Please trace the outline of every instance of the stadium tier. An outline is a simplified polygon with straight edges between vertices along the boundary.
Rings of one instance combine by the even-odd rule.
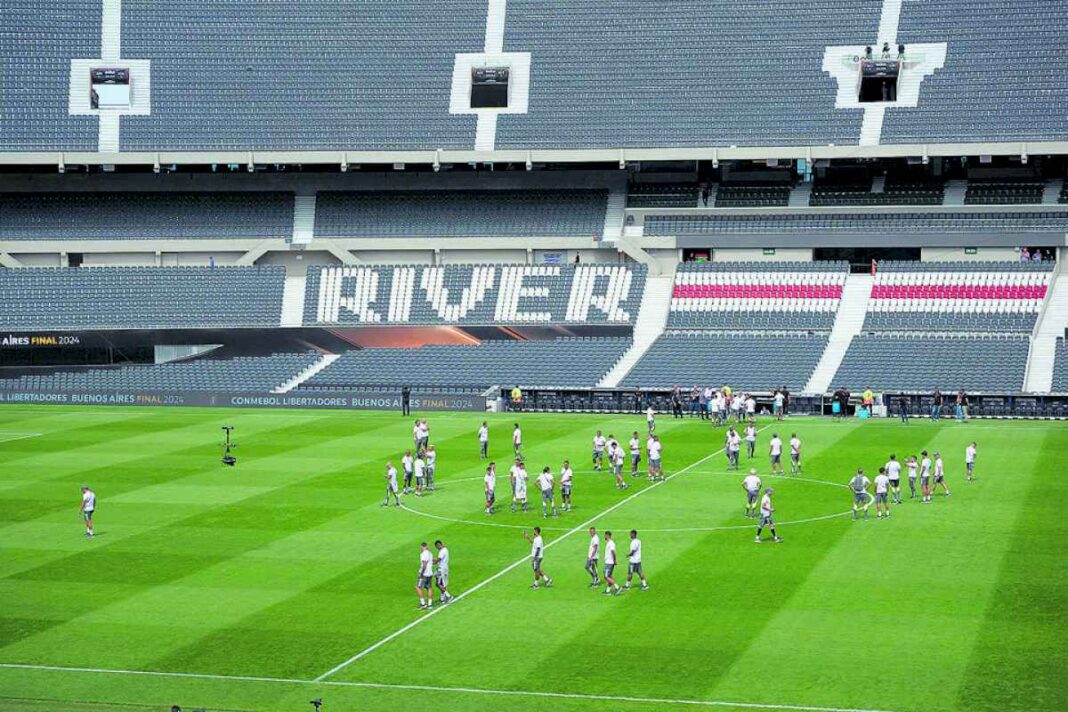
[[[129,239],[282,238],[290,236],[293,230],[293,197],[291,193],[140,192],[0,193],[0,239],[13,240],[110,240]]]
[[[634,183],[628,186],[627,208],[658,208],[662,207],[683,208],[696,207],[700,192],[699,187],[692,183]]]
[[[602,265],[450,265],[440,266],[310,267],[307,274],[304,323],[308,325],[411,324],[631,324],[639,312],[647,272],[643,266]]]
[[[862,232],[874,235],[905,233],[1029,232],[1046,233],[1068,231],[1068,212],[983,212],[941,211],[928,213],[858,213],[854,212],[732,215],[653,215],[645,218],[645,234],[651,236],[765,233],[829,233]]]
[[[964,263],[903,263],[885,262],[880,265],[871,294],[864,329],[872,331],[981,332],[1032,332],[1052,277],[1052,263],[987,263],[980,265]]]
[[[483,191],[368,192],[323,192],[318,195],[316,206],[316,235],[331,237],[483,237],[586,236],[592,239],[602,233],[605,223],[607,192],[595,190],[553,191]]]
[[[1053,376],[1052,392],[1059,393],[1068,393],[1068,345],[1062,336],[1056,340],[1055,360]]]
[[[92,268],[40,268],[0,269],[0,329],[117,329],[203,327],[270,327],[279,325],[285,272],[283,267],[96,267]]]
[[[742,332],[670,331],[663,334],[625,378],[622,385],[646,388],[671,388],[676,385],[685,386],[694,384],[732,384],[736,387],[756,391],[769,391],[784,385],[797,393],[802,390],[816,366],[827,343],[827,335],[797,334],[755,334]]]
[[[106,392],[139,389],[154,391],[170,391],[267,392],[280,386],[317,361],[321,354],[315,351],[304,353],[280,353],[267,356],[248,356],[225,359],[203,358],[190,361],[148,365],[128,365],[116,367],[97,367],[73,371],[60,371],[0,379],[0,389],[19,390],[92,391]]]
[[[0,100],[0,149],[7,151],[98,150],[97,119],[71,102],[72,61],[115,55],[105,63],[141,62],[150,81],[150,108],[122,118],[118,146],[123,151],[475,149],[478,122],[470,106],[456,107],[454,78],[482,52],[512,68],[521,98],[496,118],[495,149],[735,146],[857,145],[861,140],[864,111],[854,102],[839,106],[839,88],[831,73],[835,47],[851,56],[880,36],[881,0],[819,0],[807,3],[773,0],[709,4],[620,0],[608,4],[511,0],[503,17],[488,13],[485,0],[446,3],[297,0],[285,3],[214,0],[126,0],[116,16],[102,14],[100,0],[31,0],[6,10],[0,44],[6,89]],[[919,48],[906,56],[902,84],[921,79],[908,73],[946,48],[944,62],[918,85],[919,103],[888,110],[876,143],[1064,140],[1068,135],[1060,41],[1068,32],[1068,13],[1044,0],[936,0],[902,3],[893,18],[897,41]],[[101,35],[122,43],[103,52]]]
[[[841,385],[853,390],[871,387],[883,391],[906,391],[927,392],[936,387],[948,392],[964,389],[973,392],[1016,392],[1022,389],[1028,357],[1030,339],[1023,335],[995,336],[926,336],[887,334],[865,334],[854,338],[833,381],[834,388]]]
[[[487,341],[471,346],[426,346],[414,349],[377,348],[346,352],[336,361],[304,383],[299,390],[344,390],[362,386],[384,386],[399,387],[416,380],[420,386],[458,386],[585,387],[593,387],[619,359],[631,343],[629,338],[562,338],[542,341]]]
[[[707,264],[693,263],[681,265],[676,273],[668,323],[669,329],[698,328],[740,330],[831,330],[849,267],[844,263],[810,262],[748,263],[724,262]]]

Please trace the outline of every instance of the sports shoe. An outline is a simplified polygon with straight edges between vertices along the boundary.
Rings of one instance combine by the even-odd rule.
[[[756,536],[754,540],[756,544],[757,543],[761,543],[762,539],[758,536]]]
[[[552,587],[554,581],[550,578],[546,578],[545,580],[545,584],[546,588]]]
[[[784,538],[776,536],[774,539],[774,542],[776,543],[780,543],[784,540],[782,539]]]

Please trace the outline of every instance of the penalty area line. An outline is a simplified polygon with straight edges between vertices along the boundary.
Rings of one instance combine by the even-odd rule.
[[[316,682],[322,681],[365,657],[379,648],[411,630],[516,569],[530,561],[530,556],[524,556],[455,597],[450,603],[430,610],[418,618],[364,649],[315,678]],[[699,466],[715,456],[723,452],[725,448],[720,448],[661,480],[635,492],[562,534],[545,545],[545,550],[590,526],[597,521],[644,494],[655,490],[661,485]],[[773,426],[769,424],[761,428],[758,432]]]
[[[676,698],[664,698],[618,695],[553,692],[548,691],[510,690],[455,686],[312,680],[270,677],[97,668],[10,663],[0,663],[0,669],[6,669],[107,675],[186,679],[234,682],[265,683],[345,688],[444,693],[495,696],[526,697],[546,699],[569,699],[621,703],[766,710],[775,710],[785,712],[892,712],[880,709],[809,705],[764,703],[722,700],[707,700]]]

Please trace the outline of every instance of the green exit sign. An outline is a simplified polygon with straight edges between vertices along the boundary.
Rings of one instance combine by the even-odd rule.
[[[774,248],[763,248],[763,255],[766,256],[774,256],[776,253],[776,249]]]
[[[978,250],[976,247],[966,247],[964,251],[965,255],[973,255],[977,254]]]

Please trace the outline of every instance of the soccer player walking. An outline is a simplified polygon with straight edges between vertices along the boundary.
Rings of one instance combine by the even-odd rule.
[[[491,462],[486,471],[484,478],[485,502],[485,513],[489,515],[494,514],[496,478],[496,466],[494,462]]]
[[[443,604],[450,602],[453,598],[448,592],[449,574],[449,564],[450,558],[448,549],[441,540],[436,540],[434,544],[438,554],[434,559],[434,563],[437,567],[435,575],[435,582],[440,594],[439,602]]]
[[[977,451],[976,442],[972,442],[965,448],[965,461],[967,477],[966,481],[970,482],[974,480],[974,468]]]
[[[396,469],[391,462],[387,462],[385,476],[386,488],[385,500],[381,506],[388,507],[391,494],[394,500],[395,506],[399,506],[398,491],[398,474]]]
[[[934,452],[934,459],[933,480],[932,491],[941,485],[945,497],[949,497],[951,493],[945,482],[944,465],[943,460],[939,452]]]
[[[890,479],[887,475],[885,467],[880,467],[877,475],[875,479],[877,518],[882,520],[884,509],[887,518],[890,517],[889,495]]]
[[[600,539],[594,527],[590,527],[589,531],[590,537],[587,554],[585,569],[591,578],[590,588],[597,588],[600,584],[600,579],[597,567],[600,553]]]
[[[91,538],[95,536],[94,532],[93,517],[95,511],[96,497],[95,492],[87,485],[82,485],[81,489],[82,495],[79,511],[85,523],[86,532],[85,533],[86,537]]]
[[[631,476],[639,476],[638,468],[641,461],[641,443],[638,431],[634,431],[629,442],[629,448],[631,463]]]
[[[783,476],[784,472],[781,461],[781,457],[783,445],[782,441],[777,433],[774,432],[769,444],[769,453],[771,465],[771,475],[778,474]]]
[[[651,403],[646,410],[647,432],[651,434],[655,431],[655,411]]]
[[[622,447],[614,440],[609,443],[609,450],[608,455],[611,468],[616,481],[617,488],[626,490],[629,486],[625,481],[622,474],[625,457]]]
[[[643,592],[648,590],[648,585],[642,569],[642,544],[639,538],[636,530],[630,530],[630,536],[631,540],[628,555],[628,572],[625,585],[625,589],[630,590],[632,578],[635,574],[640,578],[640,588]]]
[[[650,436],[647,443],[648,463],[648,473],[650,481],[664,480],[662,465],[662,456],[663,446],[658,436],[654,434]]]
[[[777,534],[773,518],[774,508],[772,504],[772,500],[773,488],[770,487],[765,489],[761,502],[760,509],[760,518],[755,539],[755,543],[762,543],[761,535],[763,528],[768,527],[772,533],[774,542],[779,543],[783,541]]]
[[[539,589],[539,582],[544,582],[546,588],[552,587],[552,579],[545,574],[542,569],[542,564],[544,552],[544,545],[540,527],[533,527],[534,537],[524,531],[524,537],[532,544],[531,556],[534,575],[534,580],[531,589]]]
[[[555,483],[554,478],[549,467],[544,467],[542,472],[537,476],[536,481],[542,496],[543,518],[548,518],[550,509],[553,517],[558,516],[555,504]]]
[[[746,503],[745,516],[748,518],[755,518],[758,501],[760,494],[761,481],[756,472],[755,468],[751,468],[747,476],[743,479],[742,486],[746,493]]]
[[[415,485],[415,496],[421,496],[425,487],[426,471],[426,463],[420,450],[416,456],[414,466],[416,487]]]
[[[518,461],[512,472],[513,491],[512,512],[516,512],[518,503],[524,512],[528,511],[527,492],[527,482],[529,477],[521,461]]]
[[[421,543],[419,568],[417,578],[416,589],[419,599],[419,609],[425,609],[431,608],[433,595],[432,587],[433,575],[433,557],[426,542]]]
[[[621,592],[621,588],[613,577],[614,570],[616,563],[616,545],[612,537],[611,531],[605,531],[605,538],[604,563],[604,580],[607,585],[603,595],[617,595]]]
[[[868,491],[871,482],[864,474],[863,468],[858,468],[856,475],[849,481],[849,486],[854,495],[853,512],[853,521],[858,521],[858,511],[863,511],[865,520],[868,520],[868,509],[870,502]]]
[[[406,450],[404,455],[402,458],[402,467],[404,471],[404,481],[403,494],[407,495],[412,491],[414,464],[414,458],[412,457],[411,450]]]
[[[754,422],[750,420],[745,429],[745,437],[747,449],[747,459],[753,459],[755,455],[755,448],[757,436],[757,430]]]
[[[605,451],[607,442],[600,430],[597,430],[592,442],[592,462],[594,470],[599,471],[603,469]]]
[[[428,491],[434,491],[434,478],[436,470],[436,460],[437,456],[435,446],[429,446],[425,451],[426,473],[426,482]]]
[[[891,454],[889,460],[885,466],[885,471],[888,478],[891,496],[894,503],[898,504],[902,504],[900,483],[901,465],[897,460],[895,454]]]
[[[789,442],[790,448],[791,468],[790,475],[798,475],[802,474],[801,450],[802,444],[796,433],[793,433]]]
[[[521,453],[522,443],[522,434],[521,429],[518,423],[515,423],[512,438],[514,454],[519,457]]]
[[[562,509],[569,512],[572,511],[572,499],[573,473],[568,460],[564,460],[562,464],[560,479],[562,502]]]
[[[923,450],[921,453],[922,457],[920,468],[920,472],[921,490],[922,494],[921,503],[929,503],[931,500],[931,490],[930,483],[932,463],[927,451]]]
[[[478,431],[478,439],[480,446],[480,459],[488,459],[488,423],[484,420]]]

